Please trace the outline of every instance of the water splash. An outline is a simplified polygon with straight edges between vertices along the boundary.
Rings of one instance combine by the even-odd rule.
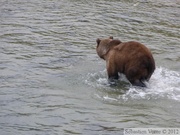
[[[130,85],[128,81],[124,75],[121,75],[121,79],[118,81],[118,85],[112,88],[108,82],[107,77],[106,70],[101,71],[97,73],[90,73],[87,75],[87,79],[85,80],[86,84],[87,84],[97,89],[96,97],[105,100],[113,101],[117,101],[124,100],[122,101],[141,99],[149,100],[152,99],[164,99],[164,98],[173,100],[180,101],[180,73],[176,71],[172,71],[168,69],[161,67],[156,68],[156,69],[149,82],[146,82],[147,88],[143,88],[137,87]]]

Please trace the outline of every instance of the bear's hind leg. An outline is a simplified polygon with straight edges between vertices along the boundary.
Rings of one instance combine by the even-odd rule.
[[[132,82],[131,81],[132,85],[143,87],[146,87],[146,85],[140,80],[136,80]]]
[[[142,77],[141,73],[142,75],[142,71],[138,70],[135,68],[131,68],[130,71],[129,69],[127,73],[126,71],[126,76],[128,80],[129,80],[132,85],[143,87],[147,87],[146,86],[143,82],[143,80],[144,80],[146,79],[141,79]]]

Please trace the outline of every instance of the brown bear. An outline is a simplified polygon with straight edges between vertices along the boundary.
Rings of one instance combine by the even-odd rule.
[[[155,62],[153,57],[149,49],[144,45],[138,42],[133,41],[125,42],[121,42],[120,40],[114,39],[112,38],[114,37],[110,37],[106,39],[99,39],[99,38],[96,40],[97,44],[96,50],[99,57],[105,60],[106,60],[106,66],[109,80],[111,81],[119,78],[118,73],[123,73],[130,82],[133,85],[137,86],[146,87],[146,86],[143,81],[148,81],[150,78],[155,69]]]

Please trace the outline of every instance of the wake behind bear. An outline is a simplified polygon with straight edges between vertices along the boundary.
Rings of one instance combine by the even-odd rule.
[[[133,85],[137,86],[146,87],[146,86],[144,82],[149,80],[155,69],[155,62],[151,52],[150,51],[146,46],[138,42],[133,41],[125,42],[121,42],[121,41],[117,39],[113,39],[113,37],[110,37],[106,39],[99,39],[99,38],[96,40],[97,44],[96,50],[99,57],[105,60],[106,61],[106,65],[108,77],[110,82],[119,78],[118,73],[123,73],[130,82]]]

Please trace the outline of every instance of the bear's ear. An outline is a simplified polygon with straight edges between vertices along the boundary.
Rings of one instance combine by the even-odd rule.
[[[109,44],[109,46],[115,46],[121,44],[119,43],[123,43],[121,41],[117,39],[118,40],[112,40]]]
[[[113,39],[113,36],[110,36],[109,39]]]
[[[96,40],[97,44],[98,46],[101,41],[99,38]]]

